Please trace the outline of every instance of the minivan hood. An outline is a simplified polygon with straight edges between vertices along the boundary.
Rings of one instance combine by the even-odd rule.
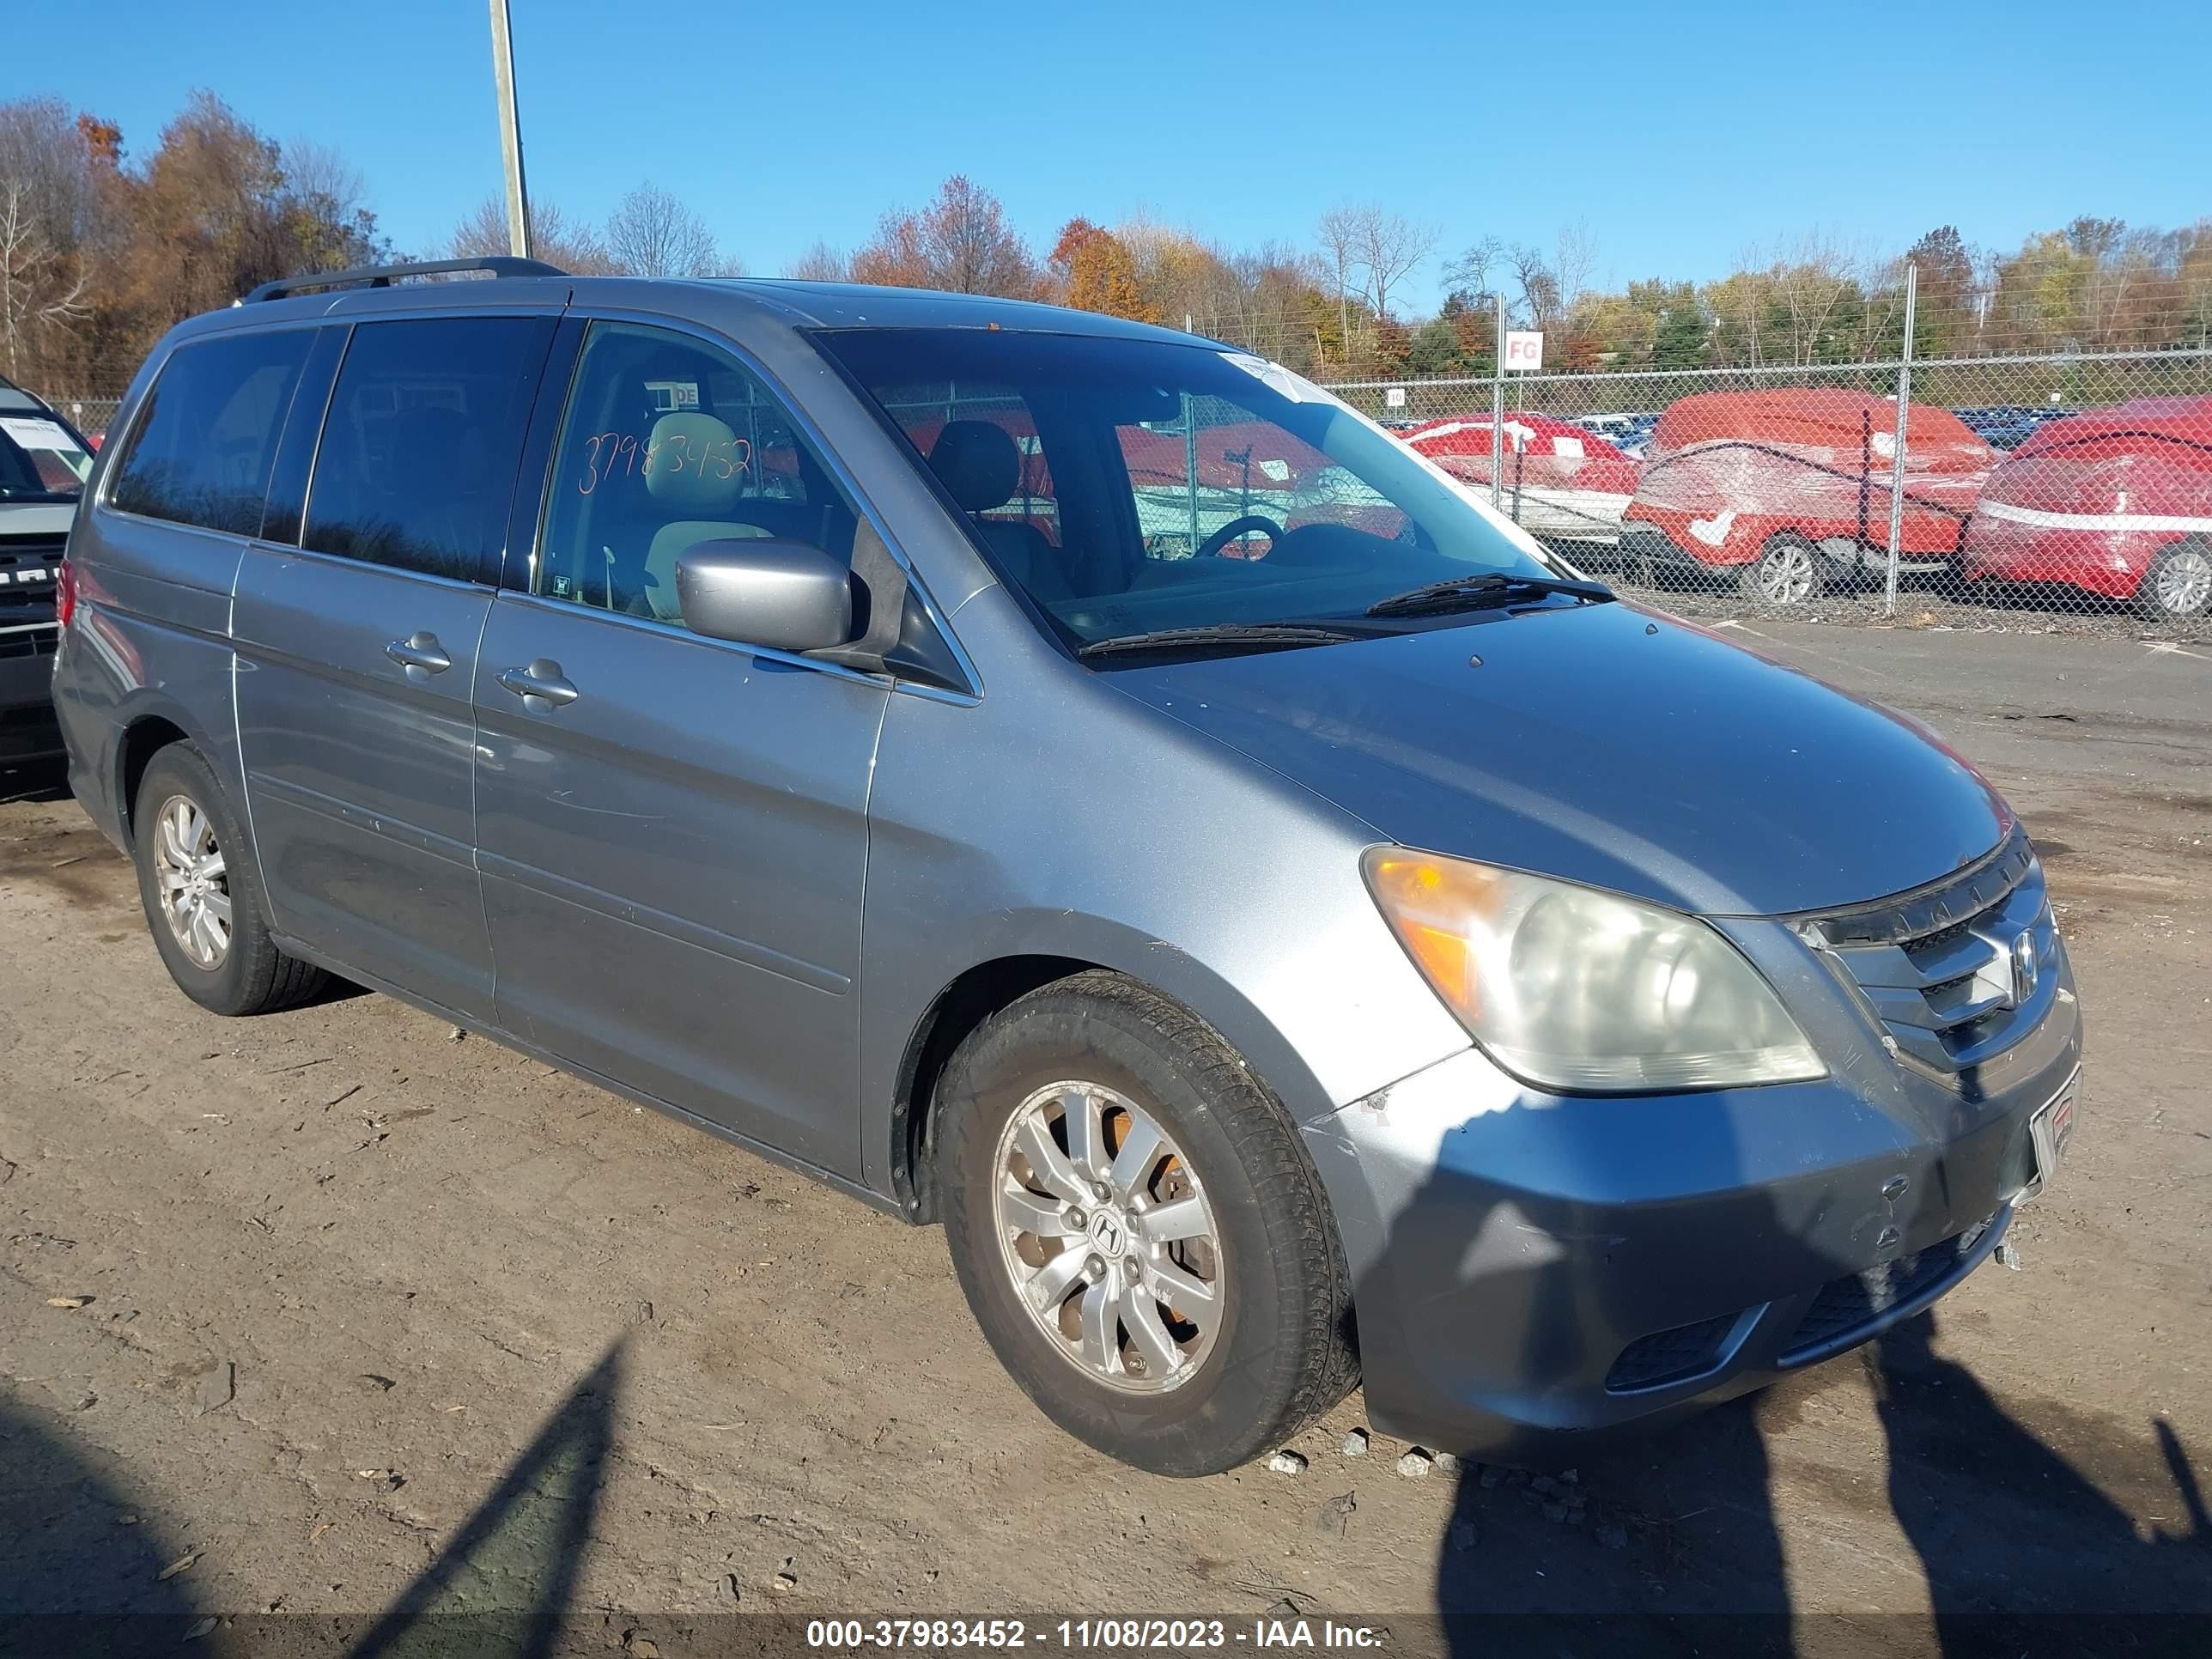
[[[1695,627],[1621,603],[1488,616],[1477,623],[1375,640],[1112,672],[1115,686],[1324,797],[1398,843],[1557,876],[1711,915],[1778,914],[1823,908],[1880,897],[1936,881],[1992,849],[2010,824],[2009,811],[1978,773],[1912,722]]]

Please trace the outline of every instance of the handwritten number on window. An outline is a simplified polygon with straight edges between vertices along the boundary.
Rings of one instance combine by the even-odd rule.
[[[578,481],[579,494],[590,495],[608,478],[660,471],[674,476],[690,468],[714,482],[726,482],[752,470],[753,453],[750,441],[738,437],[700,441],[687,434],[672,433],[641,447],[635,434],[611,431],[589,435],[585,441],[584,465]]]

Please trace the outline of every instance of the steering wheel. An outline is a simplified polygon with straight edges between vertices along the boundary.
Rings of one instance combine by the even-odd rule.
[[[1231,520],[1210,534],[1196,550],[1194,557],[1217,557],[1229,541],[1251,531],[1267,531],[1272,541],[1279,542],[1287,532],[1278,521],[1259,514],[1245,514]]]

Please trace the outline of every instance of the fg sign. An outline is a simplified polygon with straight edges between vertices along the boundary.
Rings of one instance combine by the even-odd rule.
[[[1509,371],[1533,372],[1541,368],[1543,335],[1540,331],[1509,331],[1506,334],[1504,367]]]

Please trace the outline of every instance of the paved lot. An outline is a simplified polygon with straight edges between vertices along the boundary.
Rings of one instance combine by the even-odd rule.
[[[205,1615],[283,1612],[363,1614],[562,1607],[585,1645],[690,1650],[719,1613],[1261,1613],[1285,1599],[1310,1612],[1403,1617],[1445,1609],[1795,1614],[1802,1652],[1960,1650],[1964,1615],[2212,1611],[2212,1529],[2201,1494],[2212,1437],[2212,651],[2103,641],[1759,625],[1751,644],[1921,714],[1989,769],[2039,836],[2091,1024],[2087,1109],[2063,1180],[2015,1228],[2023,1272],[1992,1267],[1891,1340],[1652,1441],[1581,1459],[1571,1483],[1495,1470],[1404,1480],[1389,1441],[1359,1462],[1339,1455],[1359,1397],[1299,1442],[1311,1468],[1176,1484],[1131,1473],[1061,1437],[1026,1404],[969,1328],[940,1241],[380,997],[358,995],[252,1023],[205,1017],[171,989],[145,935],[130,873],[46,775],[2,777],[0,940],[0,1614],[38,1608],[143,1613],[167,1650]],[[2150,1643],[2151,1626],[2036,1622],[2037,1642]]]

